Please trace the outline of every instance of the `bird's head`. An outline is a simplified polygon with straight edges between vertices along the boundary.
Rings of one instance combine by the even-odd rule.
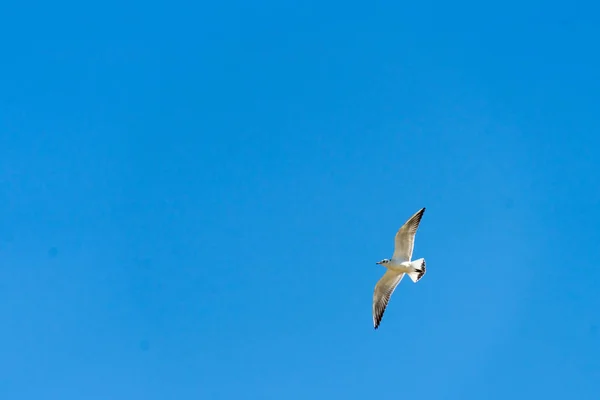
[[[384,259],[380,261],[375,264],[381,265],[384,265],[390,262],[390,260],[388,259]]]

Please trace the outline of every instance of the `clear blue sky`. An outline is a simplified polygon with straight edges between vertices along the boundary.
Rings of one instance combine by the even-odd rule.
[[[600,399],[600,68],[598,6],[591,2],[344,2],[79,2],[9,2],[0,7],[0,396],[5,400],[257,399]],[[417,285],[405,278],[394,294],[379,330],[373,330],[371,315],[372,289],[385,270],[374,263],[393,254],[393,234],[419,207],[427,207],[416,240],[415,257],[427,258],[427,274]]]

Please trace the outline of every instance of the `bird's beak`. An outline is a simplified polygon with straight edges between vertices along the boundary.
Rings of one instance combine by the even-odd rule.
[[[376,262],[376,264],[381,265],[381,262]]]

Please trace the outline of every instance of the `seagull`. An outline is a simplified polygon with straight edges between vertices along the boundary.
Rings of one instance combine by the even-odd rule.
[[[391,259],[383,259],[375,264],[384,266],[387,270],[380,280],[376,284],[373,297],[373,309],[372,307],[374,329],[378,328],[390,298],[397,286],[401,281],[405,274],[408,274],[412,281],[416,283],[423,277],[426,271],[426,265],[424,257],[411,262],[414,245],[415,235],[421,219],[426,208],[422,208],[406,221],[406,222],[397,232],[395,236],[395,247],[393,255]]]

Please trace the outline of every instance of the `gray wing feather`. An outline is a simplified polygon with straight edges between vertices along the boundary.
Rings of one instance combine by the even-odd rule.
[[[405,274],[387,270],[385,273],[375,286],[373,300],[373,318],[374,328],[377,329],[380,323],[391,296]]]
[[[399,261],[411,261],[414,245],[414,241],[415,235],[424,212],[426,208],[423,208],[418,211],[410,218],[407,221],[397,232],[395,238],[395,250],[392,258]]]

